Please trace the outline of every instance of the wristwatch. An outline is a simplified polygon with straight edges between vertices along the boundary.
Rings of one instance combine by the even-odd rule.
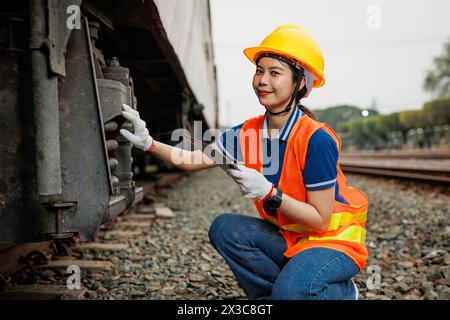
[[[265,210],[269,212],[268,213],[273,215],[276,211],[281,205],[281,198],[283,195],[283,191],[280,190],[282,189],[274,188],[277,190],[277,194],[273,196],[269,197],[265,200],[263,202],[263,206]]]

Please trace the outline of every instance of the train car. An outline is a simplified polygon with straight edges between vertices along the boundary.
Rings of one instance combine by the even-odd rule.
[[[204,129],[217,127],[218,110],[216,76],[212,43],[210,11],[208,0],[19,0],[0,2],[0,243],[18,243],[80,236],[81,240],[92,240],[99,226],[142,199],[144,190],[136,186],[133,169],[140,168],[142,173],[147,164],[154,160],[147,154],[133,150],[131,144],[118,133],[121,128],[132,130],[131,124],[120,115],[123,102],[138,110],[148,126],[150,133],[161,141],[170,143],[170,132],[177,128],[192,130],[193,121],[201,121]]]

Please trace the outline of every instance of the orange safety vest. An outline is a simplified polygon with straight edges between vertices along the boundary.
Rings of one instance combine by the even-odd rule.
[[[266,213],[263,208],[262,201],[256,198],[254,203],[262,218],[278,226],[287,243],[287,249],[283,254],[289,258],[304,250],[315,247],[329,248],[345,253],[356,263],[360,270],[364,268],[368,257],[368,252],[365,245],[366,231],[365,227],[368,207],[368,197],[358,189],[350,187],[338,164],[337,165],[337,183],[339,187],[339,192],[349,204],[345,204],[335,200],[330,224],[325,232],[316,232],[294,222],[288,218],[278,209],[276,218]],[[307,195],[303,177],[303,173],[308,145],[310,137],[320,128],[324,129],[335,141],[338,147],[338,152],[341,152],[341,141],[333,129],[326,124],[314,120],[303,114],[292,128],[287,144],[278,187],[286,194],[299,201],[306,202]],[[240,144],[245,165],[262,173],[262,132],[264,116],[260,115],[246,121],[240,131]]]

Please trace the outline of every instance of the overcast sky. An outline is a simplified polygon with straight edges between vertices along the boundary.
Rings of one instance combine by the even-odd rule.
[[[255,68],[241,51],[247,47],[259,45],[262,40],[279,25],[289,23],[296,24],[308,30],[319,44],[324,55],[326,83],[324,87],[313,90],[309,98],[302,100],[305,105],[313,109],[345,104],[368,107],[375,101],[378,111],[382,113],[388,113],[408,109],[419,109],[431,96],[422,89],[423,81],[427,70],[433,67],[433,58],[443,52],[443,43],[450,38],[450,0],[308,0],[210,0],[212,14],[213,40],[215,44],[215,59],[218,71],[220,115],[220,124],[225,125],[236,125],[250,117],[264,113],[264,108],[259,103],[250,84]]]

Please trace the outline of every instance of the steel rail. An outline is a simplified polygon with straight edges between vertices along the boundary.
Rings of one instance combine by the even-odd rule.
[[[399,178],[416,180],[421,181],[436,182],[450,184],[450,167],[445,167],[421,166],[415,165],[413,166],[405,164],[395,164],[389,165],[385,163],[377,164],[373,162],[367,164],[365,161],[345,160],[340,160],[340,166],[343,172],[364,174]]]

